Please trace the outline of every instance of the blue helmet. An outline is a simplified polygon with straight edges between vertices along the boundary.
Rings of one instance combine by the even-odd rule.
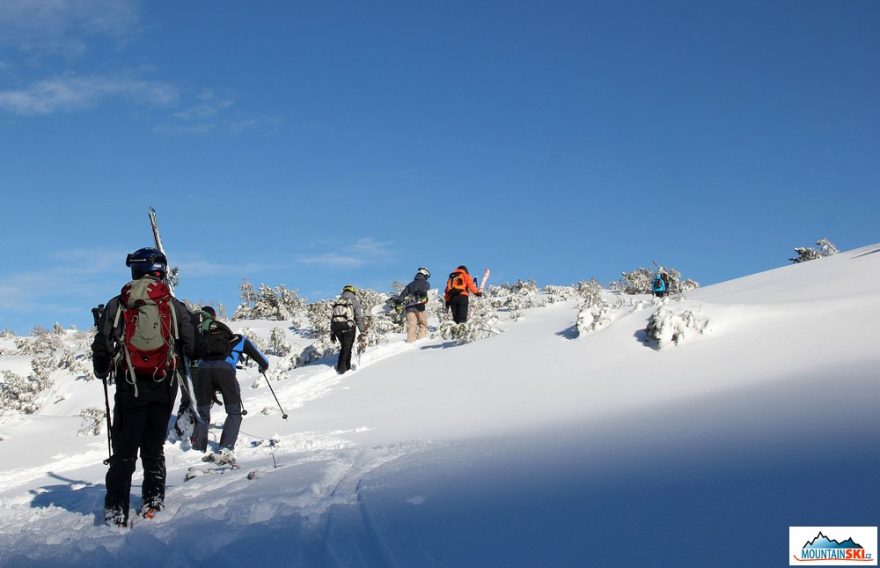
[[[138,250],[128,255],[126,259],[126,266],[131,268],[132,278],[136,280],[147,274],[158,273],[160,277],[164,278],[167,272],[167,260],[164,254],[156,248],[146,247]]]

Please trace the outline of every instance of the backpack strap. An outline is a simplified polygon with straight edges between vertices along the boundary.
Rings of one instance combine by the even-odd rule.
[[[129,371],[127,375],[126,381],[133,386],[135,398],[137,398],[139,393],[138,392],[136,374],[133,365],[132,365],[129,351],[125,343],[124,330],[121,342],[123,356]],[[118,309],[114,318],[114,330],[117,326],[121,315],[127,309],[122,301],[120,301]]]

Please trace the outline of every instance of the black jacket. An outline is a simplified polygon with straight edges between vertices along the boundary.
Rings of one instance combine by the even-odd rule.
[[[398,299],[405,305],[407,311],[425,311],[428,293],[430,289],[430,285],[425,275],[418,272],[413,279],[401,292]]]

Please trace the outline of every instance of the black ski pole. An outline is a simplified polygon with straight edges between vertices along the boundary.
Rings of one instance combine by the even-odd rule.
[[[109,465],[109,463],[112,458],[112,451],[111,432],[112,426],[110,414],[109,396],[108,391],[107,378],[105,377],[102,381],[104,387],[105,401],[105,412],[107,423],[108,454],[108,459],[103,462],[105,465]]]
[[[270,389],[282,413],[282,418],[286,420],[289,417],[282,407],[266,374],[265,371],[261,371],[261,373],[265,378]]]

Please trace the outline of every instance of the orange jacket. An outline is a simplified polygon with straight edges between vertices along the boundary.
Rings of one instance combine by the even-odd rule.
[[[477,294],[479,291],[473,279],[469,273],[461,269],[457,269],[449,275],[445,290],[444,296],[445,302],[449,302],[453,296],[461,294],[468,297],[471,293]],[[455,292],[456,288],[460,292]]]

